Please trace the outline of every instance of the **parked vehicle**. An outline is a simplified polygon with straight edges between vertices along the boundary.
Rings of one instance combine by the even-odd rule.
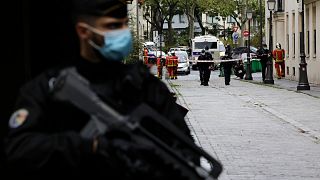
[[[190,63],[187,52],[185,51],[175,51],[175,54],[178,58],[178,73],[183,73],[187,75],[190,74]]]
[[[238,48],[234,48],[232,52],[232,58],[235,59],[243,59],[244,61],[244,57],[245,59],[247,55],[247,51],[248,47],[236,47]],[[250,53],[252,57],[252,58],[256,57],[256,54],[258,49],[252,46],[250,46]]]

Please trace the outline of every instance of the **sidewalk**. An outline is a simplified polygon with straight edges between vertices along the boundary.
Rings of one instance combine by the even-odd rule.
[[[301,93],[312,96],[313,97],[320,98],[320,85],[312,84],[310,82],[310,90],[298,91],[297,90],[298,81],[294,81],[285,79],[278,79],[274,77],[274,84],[264,84],[262,81],[262,77],[261,72],[257,72],[259,73],[252,73],[253,79],[252,81],[248,81],[244,80],[242,81],[251,82],[257,84],[273,87],[282,89],[286,89],[290,91],[293,91]]]
[[[198,144],[215,158],[222,162],[224,170],[219,180],[320,180],[320,110],[320,99],[310,95],[298,93],[294,90],[288,90],[277,86],[277,80],[274,86],[262,85],[257,77],[261,74],[254,74],[254,81],[249,82],[232,79],[230,86],[224,86],[224,78],[219,78],[217,72],[213,72],[208,87],[200,86],[199,77],[198,72],[193,71],[189,76],[179,76],[177,80],[167,82],[164,80],[178,96],[178,103],[189,109],[186,120]],[[289,81],[287,86],[294,88],[297,85]]]

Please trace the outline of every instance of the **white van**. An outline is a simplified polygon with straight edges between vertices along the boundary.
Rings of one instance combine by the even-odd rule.
[[[144,41],[143,46],[149,49],[151,49],[155,47],[155,43],[153,42],[145,42]]]
[[[206,46],[209,47],[209,50],[214,60],[219,60],[220,58],[220,40],[215,36],[207,35],[205,36],[199,36],[192,39],[192,61],[191,59],[192,64],[192,68],[195,69],[197,65],[197,60],[200,55],[202,50],[205,49]]]

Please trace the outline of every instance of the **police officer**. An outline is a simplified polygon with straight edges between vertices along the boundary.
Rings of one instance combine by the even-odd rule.
[[[199,62],[198,63],[200,79],[201,83],[200,85],[208,86],[208,80],[209,82],[211,72],[210,67],[212,64],[213,63],[209,61],[212,60],[213,60],[212,55],[210,53],[206,53],[206,51],[202,49],[201,54],[198,58]]]
[[[221,66],[222,66],[224,70],[225,84],[226,85],[230,85],[230,80],[232,65],[233,67],[234,62],[230,61],[225,61],[227,62],[221,62]],[[232,58],[231,49],[231,47],[228,43],[225,48],[226,49],[225,53],[225,57],[222,59],[227,60],[233,59]]]
[[[271,54],[271,53],[268,49],[266,44],[263,44],[263,47],[260,48],[257,53],[257,56],[260,60],[261,65],[262,69],[262,78],[264,82],[265,80],[266,73],[266,69],[268,58],[270,58]]]
[[[208,60],[213,60],[213,57],[209,50],[209,48],[207,45],[205,48],[205,52],[206,56],[210,59]]]
[[[114,154],[125,151],[124,156],[134,156],[141,157],[153,153],[152,147],[139,146],[122,137],[117,135],[116,130],[111,130],[104,136],[88,139],[82,137],[78,134],[90,119],[89,115],[68,103],[55,100],[50,92],[50,87],[62,69],[54,68],[40,75],[22,87],[14,110],[9,122],[9,132],[6,139],[5,149],[8,160],[8,166],[13,175],[24,176],[53,177],[57,176],[74,177],[82,177],[86,175],[93,177],[105,177],[105,179],[143,179],[138,176],[140,172],[149,179],[154,179],[153,175],[157,174],[160,180],[170,176],[170,172],[162,173],[155,173],[158,168],[154,169],[131,167],[115,158]],[[74,66],[79,73],[88,80],[93,91],[106,102],[123,115],[129,114],[136,107],[142,103],[148,104],[191,138],[189,130],[184,120],[186,112],[181,111],[181,107],[176,104],[165,84],[151,74],[143,64],[127,65],[123,64],[123,58],[129,54],[132,44],[132,37],[128,26],[127,7],[125,1],[117,0],[74,0],[75,12],[75,28],[79,41],[80,53]],[[128,176],[127,172],[136,171],[136,176]],[[158,164],[160,160],[155,159]]]

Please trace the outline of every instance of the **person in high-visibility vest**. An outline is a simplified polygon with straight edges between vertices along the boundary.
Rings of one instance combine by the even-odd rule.
[[[144,48],[144,55],[143,53],[144,57],[144,64],[148,64],[148,49],[146,48]]]
[[[162,79],[162,75],[163,67],[162,61],[160,57],[158,57],[157,60],[157,65],[158,73],[157,74],[159,79]]]
[[[285,62],[284,57],[285,59],[285,53],[284,49],[281,49],[281,44],[279,43],[276,44],[276,48],[277,49],[273,50],[273,57],[275,61],[275,66],[277,74],[277,78],[280,79],[282,78],[280,77],[285,77]],[[281,66],[281,70],[280,68]]]
[[[167,70],[169,74],[169,78],[172,79],[174,79],[173,72],[174,62],[172,56],[173,55],[169,56],[166,58],[166,63],[165,63]]]
[[[177,79],[177,75],[178,63],[178,57],[174,55],[176,54],[174,53],[173,51],[171,59],[172,57],[173,60],[173,79]]]

